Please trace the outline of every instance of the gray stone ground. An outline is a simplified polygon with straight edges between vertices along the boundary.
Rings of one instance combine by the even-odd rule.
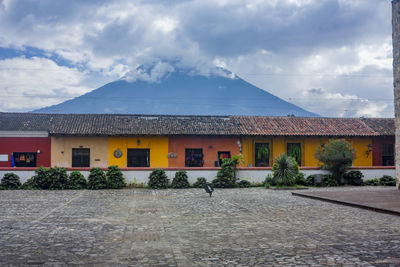
[[[211,198],[201,189],[152,191],[143,189],[129,190],[79,191],[0,191],[0,266],[43,265],[55,266],[64,265],[126,266],[130,265],[151,266],[217,266],[221,265],[236,266],[327,266],[400,266],[400,217],[293,196],[289,191],[274,191],[261,188],[216,190]],[[357,188],[337,188],[333,190],[387,190],[383,188],[361,187]]]

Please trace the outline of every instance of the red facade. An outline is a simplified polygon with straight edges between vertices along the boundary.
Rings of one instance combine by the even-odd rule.
[[[48,167],[50,166],[51,158],[51,137],[2,137],[0,140],[0,154],[8,154],[8,161],[0,161],[0,167],[12,167],[12,153],[30,153],[36,153],[36,165],[37,167],[41,166]]]
[[[383,166],[383,158],[382,149],[385,144],[395,144],[395,137],[393,136],[384,136],[380,137],[375,137],[372,139],[373,153],[372,151],[373,157],[373,166]]]

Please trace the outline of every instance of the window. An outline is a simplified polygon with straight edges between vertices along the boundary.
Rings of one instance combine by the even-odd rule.
[[[394,144],[382,144],[382,165],[385,166],[394,166]]]
[[[90,167],[90,149],[88,148],[73,148],[72,151],[72,167]]]
[[[127,166],[130,167],[150,167],[150,149],[128,149],[127,152]]]
[[[226,158],[231,158],[231,153],[228,151],[224,152],[218,152],[218,166],[221,166],[222,164],[222,160]]]
[[[255,166],[258,167],[265,167],[269,166],[270,156],[270,148],[269,143],[255,143]]]
[[[203,153],[202,149],[185,149],[185,167],[202,167],[204,162],[203,161]]]
[[[287,155],[294,158],[295,159],[299,166],[301,166],[302,157],[301,156],[301,143],[287,143]]]
[[[13,152],[12,156],[13,166],[18,167],[36,167],[37,155],[37,153],[35,152]]]

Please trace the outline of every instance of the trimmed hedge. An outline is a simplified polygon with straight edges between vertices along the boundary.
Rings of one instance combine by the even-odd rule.
[[[0,186],[3,188],[1,189],[12,190],[19,189],[21,185],[20,179],[18,175],[14,173],[5,173],[1,181]]]
[[[126,185],[123,175],[122,171],[117,167],[119,166],[109,166],[106,174],[107,180],[108,188],[113,189],[120,189],[125,187]]]
[[[164,170],[162,169],[157,168],[153,170],[149,176],[149,180],[148,184],[149,188],[154,189],[164,189],[168,188],[168,184],[169,180]]]
[[[176,189],[180,189],[189,188],[190,186],[188,179],[187,172],[183,170],[179,170],[181,171],[176,172],[171,184],[171,187]]]
[[[107,187],[107,180],[106,176],[104,172],[101,168],[97,167],[90,169],[90,173],[88,177],[88,189],[96,190],[101,189],[106,189]]]
[[[70,173],[69,180],[69,188],[72,189],[76,189],[78,190],[87,188],[87,182],[83,175],[78,171],[73,171]]]

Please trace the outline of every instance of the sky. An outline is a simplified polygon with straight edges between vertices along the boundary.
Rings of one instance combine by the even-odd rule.
[[[137,72],[139,66],[153,66],[155,78],[162,76],[162,72],[182,68],[189,68],[200,74],[209,75],[217,67],[223,67],[249,82],[281,98],[312,112],[329,117],[394,117],[391,22],[391,0],[192,0],[145,0],[141,1],[103,0],[82,1],[78,0],[59,1],[49,0],[0,0],[0,111],[15,112],[28,111],[62,102],[90,91],[122,77],[138,77]]]

